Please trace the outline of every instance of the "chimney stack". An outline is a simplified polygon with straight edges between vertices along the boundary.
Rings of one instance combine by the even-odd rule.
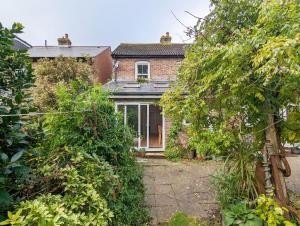
[[[171,39],[172,41],[171,35],[170,37],[169,32],[166,32],[166,34],[161,36],[160,41],[160,43],[164,45],[168,45],[171,44]]]
[[[68,47],[72,45],[70,44],[72,44],[70,39],[69,38],[68,34],[66,34],[62,37],[57,39],[59,47],[60,46],[68,46]]]

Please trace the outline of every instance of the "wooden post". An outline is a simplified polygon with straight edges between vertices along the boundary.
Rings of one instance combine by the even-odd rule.
[[[278,200],[283,206],[287,206],[288,204],[288,197],[287,190],[283,173],[280,169],[284,169],[283,165],[282,167],[281,156],[282,154],[280,148],[280,141],[278,138],[278,136],[276,128],[276,123],[274,119],[274,115],[270,113],[269,112],[267,120],[268,126],[265,133],[266,135],[266,140],[269,141],[268,148],[270,159],[272,171],[272,175],[275,188],[275,194]]]

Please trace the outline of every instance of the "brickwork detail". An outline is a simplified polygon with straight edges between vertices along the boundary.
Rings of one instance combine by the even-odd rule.
[[[117,80],[122,81],[134,81],[135,79],[135,63],[139,61],[146,61],[150,63],[150,79],[153,80],[175,80],[176,78],[177,71],[179,66],[182,61],[182,59],[170,58],[153,58],[149,59],[131,58],[127,58],[123,59],[118,59],[119,63],[118,70],[117,68],[116,74]]]

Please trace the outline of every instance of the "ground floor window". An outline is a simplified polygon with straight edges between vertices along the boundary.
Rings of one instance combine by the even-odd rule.
[[[150,103],[116,103],[116,110],[121,113],[125,124],[132,128],[134,132],[135,138],[135,146],[138,148],[145,148],[146,150],[159,151],[164,148],[164,118],[160,107]]]

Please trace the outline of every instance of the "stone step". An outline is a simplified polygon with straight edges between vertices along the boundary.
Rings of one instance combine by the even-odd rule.
[[[145,154],[145,158],[151,158],[164,159],[165,157],[163,152],[146,152]]]

